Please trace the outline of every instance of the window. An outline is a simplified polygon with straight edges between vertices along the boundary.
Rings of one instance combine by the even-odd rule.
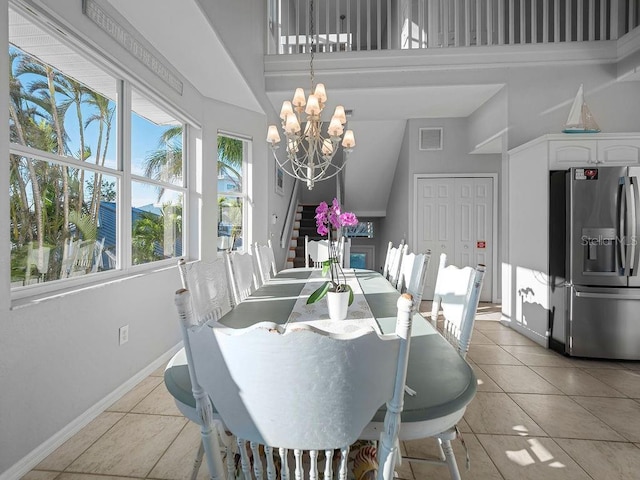
[[[11,285],[16,288],[119,269],[183,255],[183,215],[186,187],[184,183],[182,146],[186,127],[157,102],[88,60],[86,56],[58,41],[46,28],[36,24],[28,15],[9,8],[10,97],[9,101],[10,149],[10,217]],[[117,126],[125,115],[130,115],[130,151],[118,153]],[[123,111],[117,106],[131,104],[131,111]],[[120,100],[123,95],[130,96],[130,102]]]
[[[247,150],[247,141],[229,136],[223,135],[218,135],[218,246],[218,250],[235,249],[242,249],[246,239],[246,232],[244,228],[246,224],[246,183],[243,179],[245,170]]]
[[[184,209],[183,174],[183,125],[134,89],[132,93],[131,133],[131,198],[132,212],[131,235],[131,258],[134,265],[175,257],[182,255],[182,213]]]
[[[365,222],[360,222],[353,226],[343,227],[343,232],[345,236],[350,237],[359,237],[374,238],[374,224],[370,220]]]

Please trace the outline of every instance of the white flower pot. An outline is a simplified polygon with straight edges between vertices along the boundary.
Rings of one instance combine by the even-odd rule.
[[[348,291],[345,292],[327,292],[326,296],[327,300],[328,311],[330,319],[335,321],[340,320],[346,319],[347,315],[350,292]]]

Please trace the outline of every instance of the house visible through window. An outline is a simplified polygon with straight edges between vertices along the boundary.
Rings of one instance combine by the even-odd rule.
[[[244,172],[246,163],[247,149],[247,141],[229,136],[218,135],[218,250],[237,249],[243,249],[246,243],[246,231],[245,227],[247,215],[246,208],[246,185]]]

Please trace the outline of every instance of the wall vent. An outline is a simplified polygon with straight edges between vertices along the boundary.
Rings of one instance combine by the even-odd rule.
[[[419,128],[420,137],[419,146],[419,150],[443,150],[442,139],[443,128]]]

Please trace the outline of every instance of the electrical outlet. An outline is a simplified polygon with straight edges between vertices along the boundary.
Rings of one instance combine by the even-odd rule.
[[[125,325],[119,328],[119,345],[122,345],[128,342],[129,336],[129,325]]]

